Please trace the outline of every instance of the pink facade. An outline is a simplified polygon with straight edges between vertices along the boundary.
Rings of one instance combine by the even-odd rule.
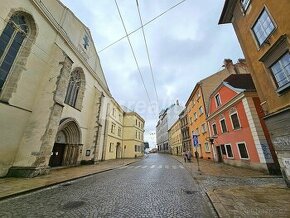
[[[214,160],[237,166],[246,167],[269,172],[273,172],[277,168],[275,162],[275,155],[273,151],[271,142],[260,113],[258,113],[260,108],[259,99],[255,90],[254,87],[240,85],[240,86],[235,83],[236,87],[231,86],[230,82],[224,82],[214,91],[210,97],[208,118],[207,120],[209,125],[211,138],[214,138],[213,151],[214,149]],[[239,75],[235,75],[235,78],[230,79],[239,79]]]

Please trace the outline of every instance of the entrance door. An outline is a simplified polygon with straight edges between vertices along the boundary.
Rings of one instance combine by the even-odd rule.
[[[116,159],[122,158],[121,157],[121,146],[119,142],[118,141],[116,148]]]
[[[222,162],[222,155],[220,146],[216,146],[217,154],[218,158],[218,162]]]
[[[54,167],[61,166],[63,161],[64,154],[65,148],[65,144],[63,144],[55,143],[53,148],[51,157],[50,158],[49,166]]]

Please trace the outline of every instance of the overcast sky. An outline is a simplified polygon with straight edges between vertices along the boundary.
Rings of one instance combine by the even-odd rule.
[[[146,49],[141,29],[130,36],[130,37],[151,102],[150,104],[128,42],[126,38],[103,51],[98,53],[106,79],[113,97],[122,105],[124,105],[140,114],[145,120],[145,141],[149,141],[151,147],[155,147],[155,127],[158,120],[158,111],[171,105],[178,99],[180,103],[184,105],[196,83],[202,79],[222,69],[224,58],[230,58],[235,62],[243,56],[235,34],[231,25],[217,25],[224,4],[224,0],[187,0],[144,27],[150,55],[156,87],[159,99],[158,105],[146,52]],[[126,35],[114,0],[85,0],[81,1],[69,0],[61,0],[65,5],[72,10],[75,14],[91,31],[97,51],[99,51],[122,37]],[[143,23],[146,23],[182,0],[139,0],[139,4]],[[127,31],[131,32],[141,26],[136,5],[136,0],[117,0]]]

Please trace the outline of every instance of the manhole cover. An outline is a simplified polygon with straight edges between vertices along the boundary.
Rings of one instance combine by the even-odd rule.
[[[73,209],[78,208],[84,205],[86,203],[83,201],[73,201],[66,203],[63,207],[63,209]]]
[[[189,190],[183,190],[185,193],[189,195],[197,193],[199,191]]]

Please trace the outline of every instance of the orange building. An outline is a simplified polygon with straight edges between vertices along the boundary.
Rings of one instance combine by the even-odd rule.
[[[243,74],[248,73],[247,66],[244,60],[240,59],[235,65],[230,59],[224,59],[224,69],[204,79],[197,83],[186,103],[186,109],[189,131],[191,145],[192,143],[192,135],[194,134],[198,135],[199,146],[197,148],[200,158],[209,159],[213,157],[209,140],[209,134],[206,119],[208,109],[209,97],[215,88],[227,77],[232,74]]]
[[[250,69],[264,112],[264,119],[269,130],[273,144],[277,153],[282,173],[288,186],[290,187],[290,51],[290,19],[289,15],[290,7],[290,0],[281,0],[277,1],[271,0],[261,0],[257,1],[249,0],[226,0],[224,6],[219,22],[219,24],[232,23]]]
[[[223,162],[232,165],[256,169],[274,174],[279,172],[278,162],[268,132],[260,113],[261,109],[260,102],[250,74],[244,74],[242,75],[231,75],[226,79],[220,85],[212,94],[210,98],[208,122],[210,127],[211,137],[214,138],[214,159],[219,162]]]

